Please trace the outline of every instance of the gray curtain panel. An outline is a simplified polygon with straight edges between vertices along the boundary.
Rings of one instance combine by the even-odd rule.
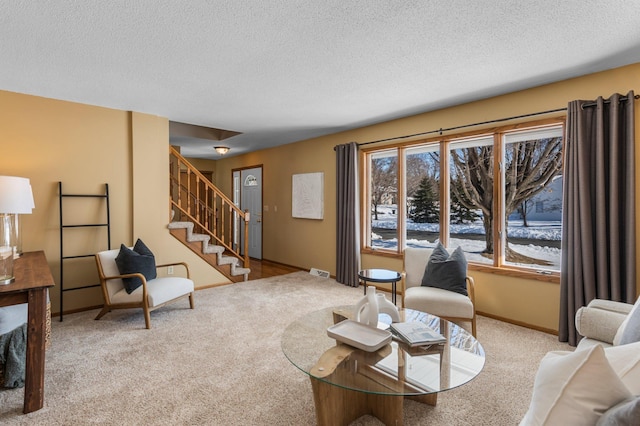
[[[625,96],[615,94],[606,100],[600,97],[595,101],[572,100],[568,106],[565,150],[561,286],[559,332],[559,340],[576,346],[578,337],[574,321],[576,311],[595,298],[633,303],[635,299],[636,281],[634,126],[634,93],[630,92]]]
[[[358,223],[358,184],[357,161],[358,147],[356,142],[335,146],[336,154],[336,218],[337,224],[336,281],[352,287],[359,287],[358,273],[360,264],[359,229]]]

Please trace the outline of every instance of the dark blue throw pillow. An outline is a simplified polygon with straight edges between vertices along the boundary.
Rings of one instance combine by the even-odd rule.
[[[127,247],[123,244],[121,244],[120,250],[115,260],[120,274],[141,273],[147,281],[157,277],[155,258],[153,254],[147,246],[138,238],[132,250]],[[129,295],[143,284],[139,277],[130,277],[122,279],[126,290]]]
[[[456,248],[450,255],[441,243],[439,243],[433,251],[428,261],[422,281],[422,286],[434,287],[456,292],[467,296],[466,275],[467,277],[467,262],[464,253],[460,247]]]

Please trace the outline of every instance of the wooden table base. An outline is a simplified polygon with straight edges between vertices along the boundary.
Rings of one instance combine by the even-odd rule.
[[[373,415],[386,425],[403,426],[403,407],[404,397],[360,392],[329,384],[310,376],[314,399],[317,422],[319,426],[345,426],[364,415]],[[407,397],[431,405],[436,405],[437,393],[412,397]]]

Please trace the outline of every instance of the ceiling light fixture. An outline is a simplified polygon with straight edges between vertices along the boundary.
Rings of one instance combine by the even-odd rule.
[[[229,147],[223,146],[216,146],[214,148],[217,153],[221,155],[225,155],[230,149]]]

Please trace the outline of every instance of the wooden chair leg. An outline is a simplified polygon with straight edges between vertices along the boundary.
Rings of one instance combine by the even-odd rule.
[[[106,313],[110,312],[110,311],[109,307],[105,305],[95,318],[95,320],[98,320],[103,317]]]
[[[150,319],[150,312],[147,308],[143,308],[145,320],[146,329],[150,329],[151,328]]]
[[[193,309],[195,308],[194,299],[194,292],[191,292],[189,296],[189,298],[190,308]]]
[[[476,337],[476,317],[475,314],[471,321],[472,329],[472,334],[475,339]]]

